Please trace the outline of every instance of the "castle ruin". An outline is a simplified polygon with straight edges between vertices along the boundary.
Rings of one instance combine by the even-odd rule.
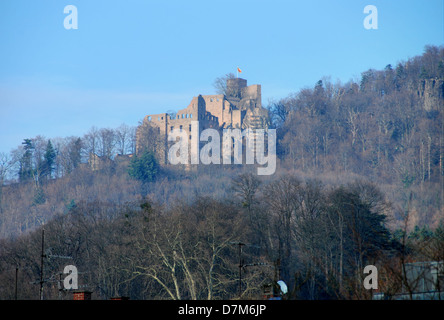
[[[138,128],[137,133],[137,138],[136,153],[143,151],[146,144],[147,135],[151,135],[145,129],[150,128],[156,130],[159,135],[159,141],[155,141],[151,139],[150,143],[155,144],[155,151],[161,163],[166,164],[167,158],[168,141],[167,139],[168,133],[176,129],[186,131],[191,141],[191,121],[199,121],[199,133],[208,128],[212,128],[220,130],[227,129],[267,129],[269,124],[268,110],[262,107],[261,96],[261,85],[258,84],[247,86],[247,80],[240,78],[227,79],[225,94],[205,95],[199,95],[193,98],[187,107],[178,111],[175,115],[167,113],[154,114],[145,116],[142,123]]]

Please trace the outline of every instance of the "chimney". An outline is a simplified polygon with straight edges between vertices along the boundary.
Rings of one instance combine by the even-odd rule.
[[[111,300],[129,300],[129,297],[124,296],[120,296],[118,297],[113,297],[109,299]]]
[[[73,300],[91,300],[91,293],[93,292],[87,291],[75,291],[77,292],[73,292]]]

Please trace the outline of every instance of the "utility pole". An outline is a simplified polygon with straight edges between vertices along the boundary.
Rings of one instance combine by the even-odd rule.
[[[54,276],[53,274],[50,278],[44,279],[44,259],[58,258],[59,259],[73,259],[72,257],[68,256],[60,255],[56,255],[52,254],[50,246],[47,250],[45,254],[45,238],[44,234],[45,230],[43,229],[42,228],[41,249],[41,257],[40,276],[40,280],[35,281],[30,283],[34,284],[38,284],[40,285],[39,292],[39,300],[43,300],[44,296],[43,295],[43,284],[47,282],[56,282],[54,281],[61,283],[61,275],[64,273],[60,273],[60,279],[58,280],[53,280]],[[17,265],[16,276],[16,281],[17,283],[17,279],[18,267]],[[60,295],[59,293],[59,297],[60,299]]]
[[[43,284],[44,282],[43,277],[44,259],[46,257],[44,253],[44,229],[42,229],[42,238],[41,255],[41,261],[40,278],[40,300],[43,300]]]
[[[15,300],[18,300],[18,270],[19,268],[17,263],[15,273]]]
[[[238,246],[239,266],[239,281],[238,285],[239,295],[239,299],[241,298],[242,294],[242,269],[251,266],[269,266],[268,264],[264,263],[254,263],[244,264],[244,262],[242,258],[242,247],[244,246],[260,248],[259,246],[243,243],[239,241],[240,242],[228,242],[231,244],[236,245]]]
[[[241,298],[242,290],[242,270],[243,266],[242,255],[242,246],[246,244],[239,242],[238,244],[239,262],[239,299]]]

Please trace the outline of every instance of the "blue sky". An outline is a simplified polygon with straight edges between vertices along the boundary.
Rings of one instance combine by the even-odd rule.
[[[134,126],[147,114],[186,108],[194,95],[214,93],[213,82],[215,78],[236,70],[237,65],[244,71],[240,76],[247,79],[249,84],[261,84],[264,106],[271,99],[278,99],[303,88],[312,86],[325,75],[343,82],[360,78],[360,73],[371,68],[380,69],[423,53],[425,44],[442,45],[444,41],[443,20],[443,0],[412,1],[388,0],[312,0],[308,1],[216,0],[195,1],[133,0],[120,1],[82,0],[0,0],[0,152],[7,152],[20,145],[23,139],[42,135],[48,138],[72,136],[81,136],[93,126],[114,128],[123,123]],[[378,30],[368,30],[363,27],[364,7],[370,4],[378,8]],[[65,30],[63,22],[67,14],[63,13],[65,5],[75,5],[78,10],[78,30]]]

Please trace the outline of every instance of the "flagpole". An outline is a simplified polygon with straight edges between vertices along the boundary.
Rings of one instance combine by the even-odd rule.
[[[238,66],[237,69],[237,79],[239,76],[239,72],[243,72],[242,71]]]

